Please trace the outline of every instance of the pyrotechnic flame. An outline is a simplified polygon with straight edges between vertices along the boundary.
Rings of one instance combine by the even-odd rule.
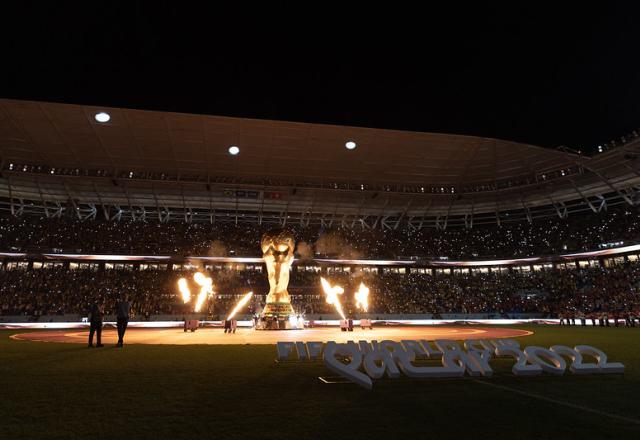
[[[366,313],[368,309],[368,298],[370,289],[361,283],[359,287],[359,290],[355,292],[356,307],[361,308]]]
[[[227,318],[227,320],[231,320],[235,315],[249,300],[253,294],[253,292],[251,291],[244,295],[236,305],[232,311]]]
[[[200,272],[196,272],[193,277],[195,282],[200,285],[202,285],[206,283],[207,278],[204,274]]]
[[[346,319],[341,306],[338,295],[344,293],[344,289],[337,285],[332,287],[329,282],[321,276],[321,281],[324,292],[326,296],[326,302],[333,305],[342,318],[342,319]]]
[[[178,287],[181,294],[182,299],[185,304],[190,301],[191,297],[191,293],[186,279],[181,277],[178,281]]]
[[[199,292],[194,309],[195,312],[199,312],[201,309],[204,302],[210,294],[213,294],[212,279],[199,272],[194,274],[194,280],[197,284],[201,286],[200,292]]]

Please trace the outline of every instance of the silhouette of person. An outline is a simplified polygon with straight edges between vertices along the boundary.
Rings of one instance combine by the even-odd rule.
[[[116,303],[115,312],[116,310],[117,327],[118,339],[117,346],[122,348],[123,344],[123,339],[128,325],[131,309],[131,304],[129,301],[128,296],[124,296],[119,299]]]
[[[89,336],[88,347],[92,348],[94,347],[93,343],[94,333],[96,336],[96,347],[103,347],[103,344],[101,342],[101,335],[103,322],[104,308],[101,300],[97,300],[89,309],[89,315],[90,329]]]

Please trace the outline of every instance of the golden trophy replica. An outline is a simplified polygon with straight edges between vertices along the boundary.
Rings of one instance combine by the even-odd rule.
[[[291,267],[294,257],[294,250],[295,244],[292,234],[286,231],[275,231],[265,233],[260,241],[263,254],[263,259],[266,265],[270,289],[266,299],[266,303],[262,313],[260,322],[257,328],[265,330],[272,329],[289,329],[294,328],[289,321],[289,317],[294,314],[289,294],[287,290]]]

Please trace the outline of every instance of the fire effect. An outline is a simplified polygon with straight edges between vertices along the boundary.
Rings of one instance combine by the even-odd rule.
[[[342,319],[346,319],[341,306],[338,295],[344,293],[344,289],[337,285],[332,287],[329,282],[325,278],[321,277],[321,281],[324,292],[326,296],[326,302],[333,305],[342,318]]]
[[[368,310],[368,300],[370,289],[361,283],[359,287],[358,291],[355,292],[356,307],[360,308],[362,311],[367,312]]]
[[[194,275],[194,280],[201,288],[197,298],[195,307],[194,308],[195,312],[199,312],[201,310],[202,306],[209,295],[213,294],[212,279],[199,272]]]
[[[232,311],[227,318],[227,320],[231,320],[240,309],[245,306],[253,294],[253,292],[251,291],[244,295],[236,305]]]
[[[194,273],[194,281],[200,286],[200,290],[196,299],[196,303],[194,309],[195,312],[199,312],[207,298],[215,292],[213,291],[212,278],[207,277],[201,272]],[[186,278],[180,278],[178,281],[178,287],[182,299],[185,304],[190,302],[192,295]]]
[[[182,299],[185,304],[190,301],[191,297],[191,292],[188,286],[187,280],[184,278],[180,278],[178,281],[178,287],[181,294]]]

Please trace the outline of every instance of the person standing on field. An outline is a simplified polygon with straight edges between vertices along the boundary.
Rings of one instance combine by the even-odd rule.
[[[94,333],[96,336],[96,347],[103,347],[103,344],[101,342],[101,335],[103,322],[104,308],[102,301],[99,299],[90,307],[88,317],[90,324],[90,328],[88,345],[89,349],[94,347],[93,343]]]
[[[128,296],[123,296],[125,297],[120,297],[116,303],[115,312],[116,310],[117,326],[118,338],[117,347],[123,347],[123,340],[128,324],[130,316],[131,308],[131,304],[129,301]]]

